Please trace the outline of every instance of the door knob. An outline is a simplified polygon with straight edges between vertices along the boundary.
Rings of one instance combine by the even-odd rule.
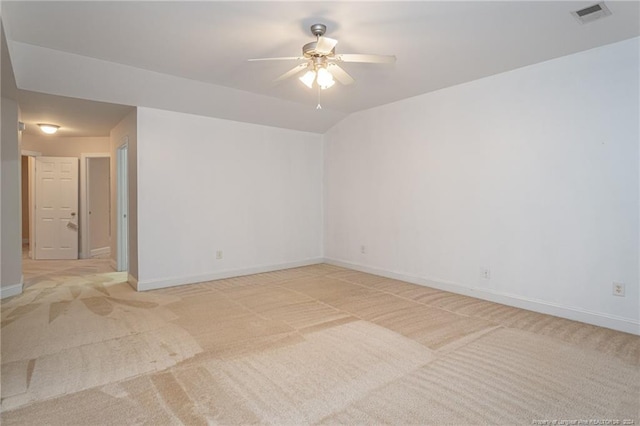
[[[76,215],[76,213],[75,212],[71,212],[71,215],[72,217]]]

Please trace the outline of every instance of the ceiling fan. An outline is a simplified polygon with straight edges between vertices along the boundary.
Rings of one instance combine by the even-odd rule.
[[[248,61],[291,60],[303,61],[274,80],[278,82],[294,76],[305,70],[307,71],[298,79],[309,88],[314,88],[314,82],[317,88],[324,90],[330,88],[335,84],[334,78],[344,85],[352,84],[354,80],[338,63],[344,62],[373,63],[392,63],[396,62],[396,57],[392,55],[348,54],[336,54],[335,49],[338,41],[324,36],[326,29],[325,24],[314,24],[310,28],[312,34],[316,37],[316,41],[305,44],[302,48],[303,55],[298,57],[283,57],[252,59]]]

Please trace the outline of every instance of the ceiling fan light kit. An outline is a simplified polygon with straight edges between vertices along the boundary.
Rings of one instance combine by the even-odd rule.
[[[323,90],[327,89],[333,86],[335,83],[333,76],[325,67],[320,67],[316,70],[310,70],[303,76],[299,78],[307,87],[312,88],[314,81],[320,89]]]
[[[343,54],[336,55],[335,50],[338,41],[324,36],[326,29],[325,24],[314,24],[310,28],[312,34],[317,37],[316,41],[305,44],[302,48],[302,57],[289,57],[249,59],[249,61],[284,60],[291,60],[304,61],[275,79],[276,82],[285,80],[307,70],[299,79],[307,88],[314,88],[314,86],[320,90],[325,90],[333,86],[336,80],[344,85],[352,84],[355,80],[342,68],[336,62],[383,63],[393,63],[397,60],[393,55]]]

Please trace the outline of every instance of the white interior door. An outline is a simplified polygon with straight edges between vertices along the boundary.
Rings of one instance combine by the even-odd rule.
[[[35,157],[35,259],[78,259],[78,159],[74,157]]]

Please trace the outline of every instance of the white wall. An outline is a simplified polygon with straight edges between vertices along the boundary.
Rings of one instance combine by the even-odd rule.
[[[346,265],[579,320],[639,333],[639,166],[639,43],[637,38],[427,94],[352,115],[325,134],[326,213],[325,256]],[[612,281],[626,283],[626,298],[612,296]],[[480,268],[490,268],[491,279],[480,278]]]
[[[226,276],[318,262],[322,256],[322,136],[315,134],[145,108],[138,108],[138,196],[139,290],[195,282]],[[223,251],[223,259],[216,259],[217,250]]]
[[[21,159],[19,146],[21,137],[17,127],[20,116],[20,111],[16,101],[17,90],[7,46],[2,22],[0,20],[0,65],[1,73],[0,132],[0,265],[0,299],[22,293],[22,251],[20,219],[21,215],[20,181],[21,177],[20,168]]]
[[[21,161],[19,142],[20,135],[18,131],[19,109],[17,103],[13,100],[2,97],[0,106],[1,120],[1,143],[0,147],[1,169],[0,231],[1,243],[0,274],[0,298],[8,297],[22,292],[22,252],[21,221],[21,201],[20,186],[21,173],[20,169]]]
[[[102,153],[109,152],[109,137],[58,137],[54,135],[49,135],[37,136],[29,134],[24,134],[22,139],[21,148],[23,150],[39,152],[44,156],[75,157],[80,158],[82,153]]]

